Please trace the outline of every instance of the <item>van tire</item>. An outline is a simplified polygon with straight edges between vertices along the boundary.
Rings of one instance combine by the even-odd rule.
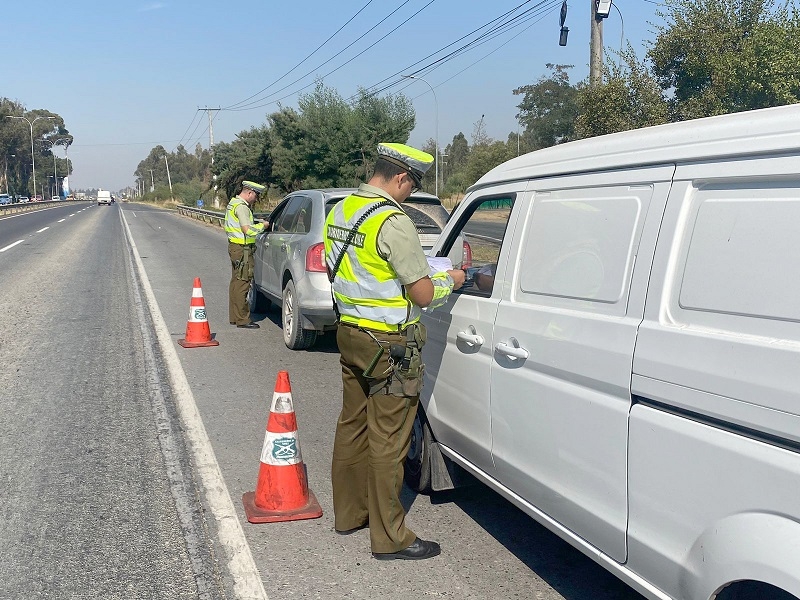
[[[317,336],[317,330],[302,329],[302,318],[298,311],[296,292],[293,281],[290,279],[286,284],[283,290],[282,305],[281,313],[282,317],[283,335],[285,344],[289,349],[296,350],[306,349],[310,347],[315,343]]]
[[[404,478],[408,486],[415,491],[421,493],[429,493],[431,489],[431,456],[432,434],[422,411],[418,408],[412,429],[409,451],[405,461]]]
[[[269,310],[271,302],[263,293],[261,293],[255,283],[252,279],[247,298],[250,313],[264,314]]]

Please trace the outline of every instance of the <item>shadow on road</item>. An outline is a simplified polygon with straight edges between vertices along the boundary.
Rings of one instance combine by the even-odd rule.
[[[467,475],[473,481],[471,485],[444,492],[434,492],[431,496],[431,504],[453,503],[511,552],[550,586],[567,600],[645,600],[642,596],[630,588],[592,560],[546,529],[491,489]],[[405,485],[400,499],[408,511],[416,498],[416,494]]]

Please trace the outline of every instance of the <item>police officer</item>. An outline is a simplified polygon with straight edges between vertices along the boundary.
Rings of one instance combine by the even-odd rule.
[[[252,329],[259,328],[258,324],[251,321],[247,296],[253,277],[253,258],[256,235],[264,230],[264,223],[256,223],[253,217],[252,209],[260,194],[265,190],[265,186],[245,180],[242,184],[242,191],[229,202],[226,209],[225,231],[228,237],[228,250],[232,267],[232,275],[229,287],[229,321],[238,327]]]
[[[332,464],[333,501],[336,533],[347,534],[369,526],[372,555],[381,560],[430,558],[441,553],[437,542],[421,540],[405,523],[405,512],[399,498],[403,480],[403,463],[409,449],[411,430],[416,414],[424,369],[420,353],[425,341],[425,329],[419,321],[422,307],[432,308],[443,303],[449,294],[464,283],[465,273],[459,269],[431,275],[415,226],[399,205],[421,186],[421,179],[433,162],[433,156],[403,144],[387,143],[378,145],[378,157],[371,180],[335,206],[327,217],[325,231],[326,258],[339,320],[337,340],[342,359],[343,403],[336,430]]]

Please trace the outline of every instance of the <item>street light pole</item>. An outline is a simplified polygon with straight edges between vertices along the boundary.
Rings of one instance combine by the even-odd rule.
[[[438,134],[438,101],[434,89],[424,78],[411,75],[402,75],[402,77],[424,82],[430,89],[433,94],[435,103],[435,152],[436,156],[435,165],[435,194],[438,198],[438,185],[439,179],[438,175],[439,167]]]
[[[54,187],[56,194],[54,195],[61,195],[58,194],[57,171],[57,158],[54,151],[55,145],[54,143],[51,147],[51,152],[53,156],[54,160]],[[51,196],[51,200],[55,198]]]
[[[19,116],[5,115],[8,118],[25,120],[29,125],[30,129],[31,145],[32,171],[34,183],[33,188],[33,193],[36,197],[36,184],[35,163],[34,148],[33,127],[33,123],[40,119],[56,119],[52,116],[46,116],[40,115],[36,117],[31,121],[23,116]]]

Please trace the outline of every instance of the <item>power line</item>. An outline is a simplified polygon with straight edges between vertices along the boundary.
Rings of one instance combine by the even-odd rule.
[[[340,56],[337,54],[289,84],[266,97],[242,106],[228,110],[235,111],[252,110],[264,107],[289,97],[311,86],[314,82],[306,85],[282,97],[275,100],[267,100],[301,81],[321,67]],[[332,74],[363,55],[363,51],[356,51],[355,55],[331,71],[322,76],[323,79]],[[374,32],[377,27],[386,21],[411,0],[407,0],[387,15],[372,28],[369,32]],[[405,22],[406,23],[418,15],[436,0],[429,0],[427,4],[410,16]],[[397,28],[384,37],[384,39],[399,29]],[[363,36],[359,41],[366,40]],[[368,47],[374,46],[370,43]],[[262,104],[255,104],[258,103],[265,102]]]
[[[228,110],[243,104],[259,95],[280,81],[308,60],[321,49],[350,23],[374,1],[372,0],[367,0],[369,1],[349,19],[335,32],[301,61],[280,77],[258,92],[241,101],[235,103],[224,108]]]
[[[446,83],[480,62],[506,45],[515,39],[520,35],[543,20],[547,16],[553,12],[557,6],[562,0],[556,0],[556,6],[553,6],[549,11],[542,15],[539,19],[535,21],[502,44],[491,51],[479,59],[475,61],[463,69],[438,84],[439,86]]]
[[[519,20],[532,12],[559,0],[541,0],[540,2],[502,23],[496,25],[473,40],[442,58],[411,73],[417,74],[432,70],[436,68],[436,63],[444,63],[473,46],[479,45],[492,37],[503,33],[503,29],[511,27],[514,22]],[[411,68],[436,55],[473,35],[478,32],[512,15],[525,5],[529,4],[534,0],[527,0],[514,8],[486,23],[431,54],[381,81],[377,85],[407,72]],[[267,106],[281,101],[311,86],[313,82],[282,97],[254,106],[237,108],[231,110],[250,110]],[[363,54],[360,52],[331,71],[322,76],[323,79],[345,66]],[[370,92],[371,95],[375,95],[404,81],[401,77],[391,83],[376,91]],[[407,19],[406,23],[416,16],[431,4],[435,0],[432,0]],[[294,82],[275,92],[271,96],[275,95],[303,79],[302,77]],[[399,8],[382,20],[381,23],[395,13]],[[353,95],[347,100],[351,100],[357,96]],[[329,59],[325,64],[333,59]]]
[[[532,18],[539,15],[556,5],[559,0],[543,0],[523,12],[512,17],[506,21],[497,25],[492,24],[508,17],[532,0],[528,0],[509,11],[492,20],[462,37],[422,59],[389,76],[367,89],[370,95],[377,95],[401,83],[407,82],[400,76],[429,58],[434,56],[490,26],[493,26],[487,31],[453,51],[447,55],[436,60],[411,72],[412,75],[424,75],[438,68],[448,61],[465,52],[481,45],[503,33],[517,24],[524,22],[523,17]],[[380,87],[376,87],[387,81],[390,82]],[[530,13],[537,10],[541,11],[533,15]],[[353,95],[347,100],[351,100],[357,96]],[[403,89],[411,85],[407,84]]]

